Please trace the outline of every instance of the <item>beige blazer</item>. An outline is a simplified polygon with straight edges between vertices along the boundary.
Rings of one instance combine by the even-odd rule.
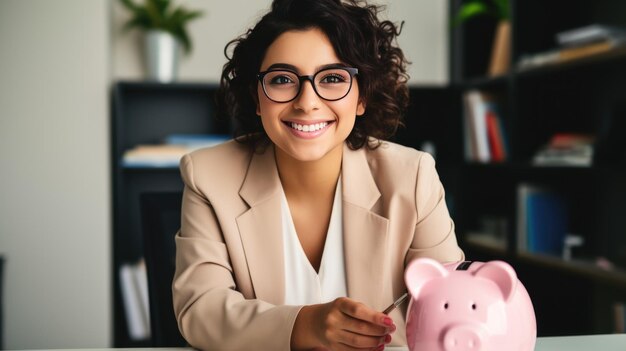
[[[173,282],[173,301],[180,332],[193,347],[206,350],[288,350],[294,322],[301,306],[283,306],[285,292],[281,214],[281,186],[271,146],[262,153],[250,153],[246,146],[231,141],[216,147],[199,150],[183,157],[180,168],[185,186],[183,198],[181,228],[176,237],[176,270]],[[444,191],[435,169],[433,158],[428,154],[392,143],[385,143],[376,150],[361,149],[354,151],[345,146],[342,160],[343,214],[343,236],[348,297],[381,311],[406,291],[403,276],[406,264],[417,257],[430,257],[443,262],[461,260],[465,257],[457,244],[453,224],[444,201]],[[405,305],[390,314],[398,328],[393,337],[392,345],[405,345]]]

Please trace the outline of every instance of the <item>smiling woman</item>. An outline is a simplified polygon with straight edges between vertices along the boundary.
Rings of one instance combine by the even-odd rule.
[[[320,0],[274,0],[271,10],[247,34],[228,44],[234,50],[222,73],[221,88],[222,107],[240,123],[235,140],[213,148],[198,150],[181,159],[181,172],[185,185],[180,232],[176,235],[177,263],[173,286],[174,307],[181,333],[192,346],[202,349],[300,349],[327,348],[335,350],[382,349],[386,344],[406,345],[404,305],[387,314],[380,311],[406,292],[403,279],[404,267],[416,257],[430,257],[442,262],[463,260],[463,252],[459,249],[433,159],[427,154],[385,141],[397,130],[408,99],[405,55],[394,43],[400,29],[393,23],[377,19],[380,8],[360,1]]]
[[[261,118],[263,129],[276,147],[276,155],[277,159],[288,158],[301,161],[317,161],[325,169],[334,169],[338,172],[341,159],[340,149],[354,127],[356,115],[363,115],[365,108],[357,83],[358,77],[353,80],[350,70],[356,73],[357,69],[348,67],[337,57],[327,36],[319,29],[314,28],[306,30],[289,31],[278,36],[268,49],[260,67],[261,75],[273,79],[268,82],[265,78],[257,89],[258,104],[257,113]],[[291,71],[287,71],[283,68],[275,67],[291,67]],[[297,76],[303,72],[306,76]]]

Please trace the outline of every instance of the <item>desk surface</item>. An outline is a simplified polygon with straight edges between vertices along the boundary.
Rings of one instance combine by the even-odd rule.
[[[546,337],[538,338],[535,350],[538,351],[559,351],[563,350],[574,351],[586,351],[590,350],[599,351],[622,351],[626,350],[626,334],[611,334],[609,335],[593,335],[579,336],[557,337]]]
[[[594,335],[574,336],[552,337],[541,337],[537,339],[535,351],[626,351],[626,334],[610,334],[608,335]],[[384,350],[391,351],[407,351],[408,349],[404,347],[388,347]]]
[[[538,338],[535,351],[622,351],[626,350],[626,334],[612,334],[608,335],[595,335],[575,336],[553,337],[544,337]],[[191,351],[191,348],[140,348],[118,349],[108,349],[82,349],[85,351]],[[407,347],[388,347],[384,350],[391,351],[408,351]],[[81,349],[66,350],[69,351],[81,351]]]

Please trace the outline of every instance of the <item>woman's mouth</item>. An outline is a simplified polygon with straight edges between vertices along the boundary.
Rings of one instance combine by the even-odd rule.
[[[328,122],[324,122],[312,124],[300,124],[293,122],[286,122],[287,125],[293,129],[304,132],[314,132],[322,129],[328,125]]]
[[[327,131],[328,126],[334,123],[334,121],[327,121],[307,124],[287,121],[282,122],[292,131],[292,133],[299,137],[310,138],[315,137],[322,134],[326,129]]]

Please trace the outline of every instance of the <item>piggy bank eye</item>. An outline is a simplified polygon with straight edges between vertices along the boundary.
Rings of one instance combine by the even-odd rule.
[[[477,307],[475,303],[471,303],[473,304],[471,306],[472,310],[476,310]]]
[[[444,305],[444,309],[448,309],[449,305],[447,301]]]

